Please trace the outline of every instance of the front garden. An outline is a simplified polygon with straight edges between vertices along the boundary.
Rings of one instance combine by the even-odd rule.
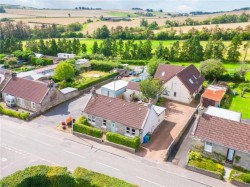
[[[235,168],[231,171],[230,176],[229,178],[232,183],[234,184],[235,182],[236,180],[236,182],[250,185],[250,171],[247,170],[236,166],[233,167]]]
[[[0,114],[9,115],[7,116],[18,118],[23,120],[27,120],[30,114],[31,113],[25,112],[19,112],[11,109],[5,108],[0,104]]]
[[[206,172],[202,172],[201,170],[201,173],[206,174],[210,176],[210,173],[215,174],[211,176],[218,176],[218,178],[223,179],[224,173],[224,166],[218,162],[209,158],[209,157],[202,156],[201,153],[192,151],[189,154],[189,159],[187,165],[188,166],[195,169],[196,168],[200,169],[200,170],[196,170],[198,173],[201,169],[202,170]]]

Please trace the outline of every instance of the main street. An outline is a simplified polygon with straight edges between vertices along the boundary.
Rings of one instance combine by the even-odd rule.
[[[193,187],[216,186],[220,187],[227,186],[233,186],[228,183],[205,176],[192,172],[186,170],[170,163],[156,163],[130,153],[107,146],[88,140],[79,138],[75,136],[61,132],[49,127],[31,122],[27,123],[19,120],[3,116],[0,116],[0,130],[1,160],[1,178],[10,174],[20,169],[23,169],[28,166],[41,164],[65,166],[72,171],[79,166],[122,179],[140,186],[151,187],[157,186],[160,187],[166,186],[189,187]]]

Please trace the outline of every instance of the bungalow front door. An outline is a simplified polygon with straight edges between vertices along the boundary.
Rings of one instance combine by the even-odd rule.
[[[234,159],[235,152],[236,151],[232,149],[228,149],[226,160],[227,162],[232,163]]]
[[[111,132],[116,132],[116,126],[115,122],[111,122]]]

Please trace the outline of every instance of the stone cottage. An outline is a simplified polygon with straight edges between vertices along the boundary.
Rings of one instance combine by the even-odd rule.
[[[86,106],[83,111],[83,115],[87,118],[88,122],[95,127],[108,131],[115,132],[129,137],[138,136],[140,137],[142,142],[145,135],[149,133],[149,134],[153,133],[160,123],[164,121],[165,117],[165,108],[156,106],[151,104],[141,104],[130,102],[117,98],[113,98],[97,94],[93,92]]]
[[[193,134],[193,138],[192,145],[195,146],[203,147],[203,151],[209,154],[215,153],[219,153],[225,157],[225,163],[238,165],[247,169],[250,169],[250,125],[241,122],[237,120],[233,120],[207,114],[204,114],[198,118],[197,123],[194,129]]]
[[[43,112],[56,105],[61,103],[65,100],[64,95],[62,92],[57,89],[54,85],[54,83],[47,83],[39,81],[34,81],[22,78],[19,78],[12,74],[12,78],[7,78],[8,81],[4,86],[1,91],[3,100],[8,104],[8,98],[11,98],[14,103],[14,105],[32,112]]]

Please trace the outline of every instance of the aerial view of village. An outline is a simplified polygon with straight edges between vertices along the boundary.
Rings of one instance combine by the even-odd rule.
[[[250,187],[250,0],[75,0],[0,0],[0,187],[228,187]]]

